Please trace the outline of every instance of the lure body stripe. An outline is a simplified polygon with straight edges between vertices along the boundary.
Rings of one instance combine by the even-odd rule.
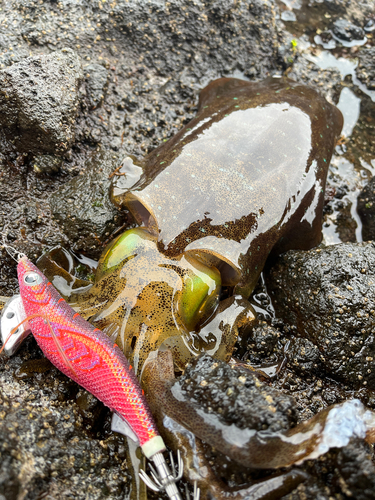
[[[139,383],[126,358],[117,345],[113,345],[109,338],[101,331],[85,320],[71,308],[47,279],[25,256],[19,261],[17,270],[22,301],[27,316],[40,315],[29,320],[31,331],[46,357],[60,370],[94,395],[112,410],[119,414],[130,426],[138,438],[142,447],[152,439],[159,436],[155,424]],[[37,273],[41,280],[37,285],[31,285],[25,282],[25,275],[31,272]],[[67,365],[54,340],[51,329],[66,357],[71,363],[71,367]],[[160,438],[161,445],[155,452],[165,450],[164,444]]]

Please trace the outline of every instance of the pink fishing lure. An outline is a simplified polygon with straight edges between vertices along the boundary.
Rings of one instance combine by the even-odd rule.
[[[94,327],[71,308],[37,267],[24,256],[19,260],[17,270],[22,301],[31,331],[46,357],[60,370],[94,395],[127,422],[137,437],[144,453],[148,458],[165,450],[165,446],[158,432],[139,383],[122,351],[100,330]]]

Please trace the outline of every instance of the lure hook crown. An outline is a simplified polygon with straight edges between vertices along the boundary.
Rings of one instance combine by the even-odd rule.
[[[172,472],[169,468],[162,453],[158,452],[152,456],[152,460],[155,465],[149,464],[151,472],[152,479],[142,470],[139,474],[141,478],[149,488],[156,492],[165,491],[170,500],[182,500],[176,484],[181,478],[183,473],[183,463],[179,451],[177,451],[177,474],[175,471],[175,466],[172,452],[170,455],[171,466]],[[195,482],[193,500],[199,500],[200,494],[199,488],[197,488]]]

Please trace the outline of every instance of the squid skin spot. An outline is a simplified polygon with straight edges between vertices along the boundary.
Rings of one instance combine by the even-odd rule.
[[[132,370],[133,369],[132,365],[129,365],[129,370]]]
[[[73,320],[74,319],[78,316],[79,316],[79,313],[75,313],[73,316]]]
[[[100,331],[100,329],[96,328],[93,330],[93,332]]]
[[[49,281],[46,286],[52,285],[51,281],[50,283]]]
[[[57,303],[59,303],[65,300],[62,298],[60,298]]]

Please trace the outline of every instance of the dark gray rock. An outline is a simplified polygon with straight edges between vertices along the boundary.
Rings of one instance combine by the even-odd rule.
[[[247,362],[253,365],[260,365],[261,363],[266,361],[268,363],[275,362],[279,359],[280,353],[278,347],[278,342],[281,335],[279,331],[263,321],[262,323],[252,328],[246,341],[246,350],[248,351]]]
[[[220,421],[228,425],[234,424],[240,428],[248,428],[258,430],[268,429],[273,432],[288,429],[297,422],[297,414],[293,398],[261,383],[255,375],[243,368],[232,367],[221,361],[215,360],[207,354],[193,360],[187,367],[183,376],[179,378],[178,383],[184,395],[188,398],[197,402],[206,413],[214,413]]]
[[[365,24],[364,29],[364,30],[366,33],[370,33],[374,31],[375,29],[375,22],[374,18],[370,18],[370,20],[369,18]]]
[[[375,47],[362,47],[359,53],[359,61],[358,65],[356,69],[356,74],[360,81],[366,85],[370,90],[375,90],[375,67],[374,63],[375,57]]]
[[[44,358],[32,338],[22,348],[22,353],[5,362],[6,370],[2,372],[0,395],[0,492],[7,500],[47,498],[60,499],[87,498],[98,500],[107,497],[121,500],[128,491],[130,478],[124,464],[126,449],[122,440],[109,435],[103,431],[103,415],[99,433],[94,432],[80,407],[82,403],[76,385],[50,365],[43,364]],[[95,407],[103,409],[103,405],[96,400]]]
[[[357,210],[362,222],[362,236],[364,241],[375,240],[375,177],[372,177],[369,183],[363,188],[358,197],[357,206]]]
[[[119,212],[112,204],[109,197],[110,174],[114,171],[119,164],[119,157],[112,152],[100,151],[95,153],[89,162],[85,171],[68,182],[55,191],[49,198],[49,202],[52,214],[59,223],[63,231],[69,238],[75,251],[89,251],[91,256],[99,256],[104,248],[99,244],[109,239],[112,232],[126,220],[126,212]]]
[[[282,500],[300,500],[304,499],[325,500],[330,500],[333,498],[364,500],[373,500],[374,496],[375,478],[374,468],[372,463],[371,456],[372,455],[370,446],[362,440],[354,439],[346,447],[338,449],[334,449],[319,459],[313,462],[308,463],[303,467],[311,475],[306,481],[298,486],[295,491],[282,497]],[[339,484],[340,492],[336,491]]]
[[[59,171],[64,160],[60,157],[49,155],[36,155],[33,160],[33,168],[36,173],[40,173],[55,174]]]
[[[337,19],[333,24],[332,30],[334,35],[340,40],[344,41],[363,40],[365,34],[362,28],[345,19]]]
[[[375,246],[372,242],[358,244],[342,244],[306,252],[291,251],[281,256],[267,278],[267,286],[272,296],[277,315],[296,327],[299,335],[307,339],[318,347],[321,362],[328,373],[333,377],[356,386],[367,386],[375,389],[375,372],[374,368],[375,350]]]
[[[6,130],[6,134],[16,145],[19,151],[39,153],[57,153],[67,151],[74,140],[75,120],[77,114],[78,98],[78,88],[82,79],[82,72],[79,57],[70,49],[65,49],[49,55],[30,57],[0,72],[0,112],[2,116],[1,125]]]
[[[346,495],[350,498],[354,498],[357,500],[370,500],[373,498],[375,489],[375,476],[374,467],[372,461],[372,450],[368,444],[360,440],[353,440],[349,445],[338,452],[336,460],[337,466],[335,473],[337,480],[343,482]]]
[[[89,65],[84,68],[84,72],[86,81],[88,98],[90,102],[91,107],[94,108],[98,107],[103,101],[106,90],[108,84],[109,76],[107,69],[102,65],[93,63]]]
[[[322,364],[320,359],[320,355],[318,347],[307,339],[297,337],[292,339],[286,353],[288,360],[288,364],[293,370],[302,375],[307,375],[311,376],[313,374],[321,373],[321,368]]]

